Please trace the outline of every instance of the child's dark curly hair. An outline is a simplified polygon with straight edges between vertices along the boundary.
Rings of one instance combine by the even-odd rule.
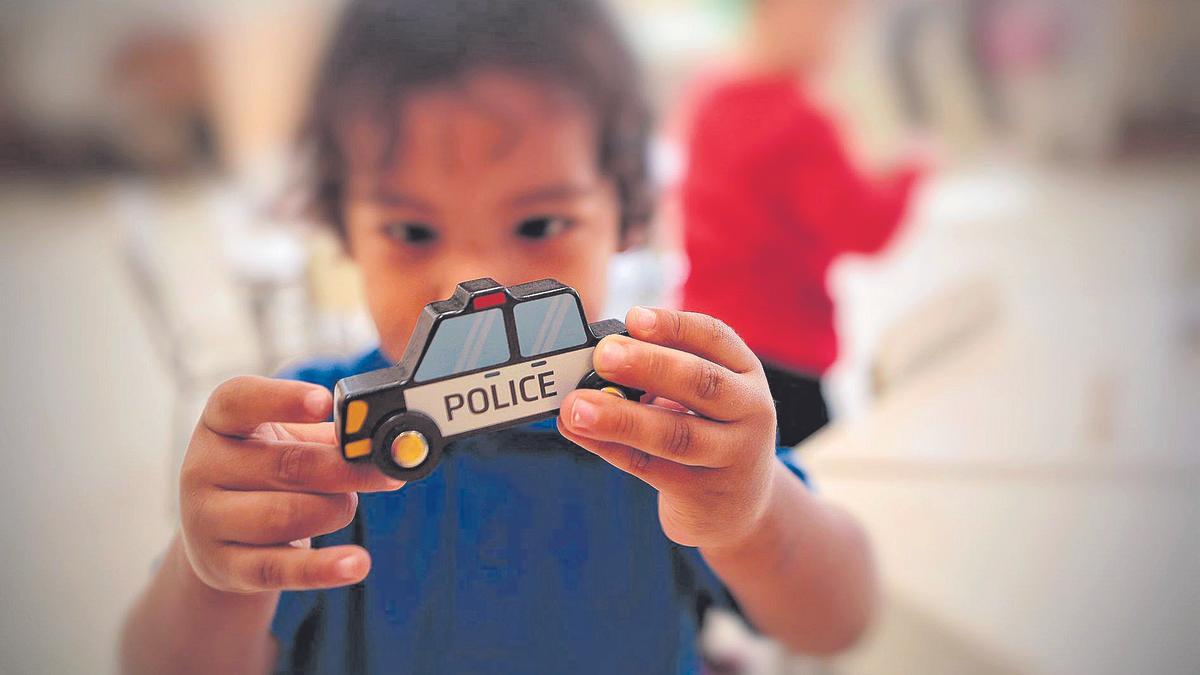
[[[637,63],[614,20],[599,0],[351,0],[334,34],[317,79],[301,140],[314,160],[306,187],[316,217],[344,236],[343,206],[346,159],[339,132],[349,113],[370,115],[391,121],[406,95],[422,88],[456,81],[481,67],[500,67],[552,81],[578,95],[598,122],[598,166],[617,186],[621,209],[621,237],[627,241],[646,225],[652,213],[652,191],[647,167],[651,114],[643,94]]]

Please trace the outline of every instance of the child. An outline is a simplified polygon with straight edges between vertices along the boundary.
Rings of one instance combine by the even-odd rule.
[[[905,212],[918,171],[911,165],[878,182],[863,176],[850,161],[834,122],[812,102],[805,90],[806,82],[821,70],[829,56],[846,0],[752,0],[747,53],[737,72],[709,85],[694,112],[689,141],[689,161],[681,193],[686,246],[691,268],[683,290],[683,308],[710,314],[730,323],[762,360],[779,410],[780,443],[792,447],[829,421],[819,379],[837,358],[834,305],[825,283],[828,270],[835,258],[846,252],[870,253],[880,250],[895,232]]]
[[[505,284],[552,276],[578,289],[592,318],[600,315],[608,259],[646,223],[645,147],[648,124],[629,54],[597,0],[364,0],[348,7],[315,93],[310,136],[318,157],[315,195],[359,266],[381,342],[379,349],[350,362],[312,363],[283,380],[242,376],[214,391],[191,442],[180,478],[182,528],[151,584],[131,613],[123,636],[123,664],[130,672],[532,672],[689,672],[698,669],[695,605],[704,598],[722,601],[726,587],[752,622],[797,649],[827,653],[847,646],[863,631],[872,607],[873,578],[865,539],[848,515],[816,498],[776,454],[772,404],[759,363],[732,330],[706,316],[637,307],[626,317],[632,338],[607,339],[596,350],[595,365],[603,377],[659,394],[653,406],[586,390],[567,395],[558,421],[477,436],[451,445],[435,473],[405,486],[369,467],[344,463],[333,443],[330,388],[338,378],[391,364],[402,352],[422,305],[448,296],[456,282],[488,274]]]

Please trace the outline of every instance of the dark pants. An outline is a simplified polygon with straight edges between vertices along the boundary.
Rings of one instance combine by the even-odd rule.
[[[775,366],[764,361],[763,364],[769,386],[776,403],[778,429],[780,446],[789,447],[796,445],[826,425],[829,421],[828,410],[823,396],[819,379]]]

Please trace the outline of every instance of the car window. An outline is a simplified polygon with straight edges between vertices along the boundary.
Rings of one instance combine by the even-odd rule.
[[[575,297],[569,294],[562,294],[518,304],[513,308],[521,353],[525,358],[584,344],[586,340],[585,327]]]
[[[502,310],[497,308],[444,320],[439,325],[417,370],[416,380],[426,381],[449,375],[461,373],[505,362],[510,356]]]

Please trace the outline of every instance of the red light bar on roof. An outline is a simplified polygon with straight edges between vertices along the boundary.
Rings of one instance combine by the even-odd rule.
[[[505,294],[502,292],[497,292],[475,297],[473,301],[473,309],[480,310],[503,305],[505,302]]]

